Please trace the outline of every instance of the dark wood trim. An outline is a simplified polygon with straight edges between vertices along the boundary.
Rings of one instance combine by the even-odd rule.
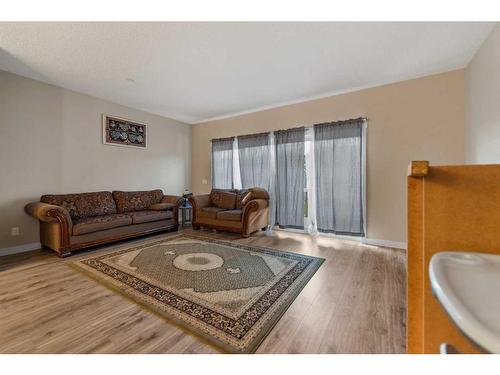
[[[71,251],[67,250],[60,250],[62,251],[58,252],[58,256],[61,258],[69,257],[71,255]]]
[[[215,229],[217,230],[241,234],[242,232],[242,230],[237,228],[233,228],[219,225],[207,224],[202,223],[198,222],[197,225],[197,227],[201,227],[211,229]]]
[[[97,240],[91,241],[70,245],[66,251],[78,250],[79,249],[86,248],[106,243],[109,243],[131,238],[136,237],[143,236],[151,234],[160,232],[164,232],[177,231],[179,226],[177,225],[172,225],[167,227],[163,227],[146,230],[142,230],[137,232],[127,233],[119,236],[107,237]]]

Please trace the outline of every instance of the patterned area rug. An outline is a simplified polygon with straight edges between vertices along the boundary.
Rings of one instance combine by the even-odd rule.
[[[206,338],[224,350],[234,353],[250,353],[255,351],[259,345],[321,265],[325,259],[266,248],[245,245],[230,241],[182,234],[121,247],[103,255],[88,257],[70,264],[99,281],[159,314]]]

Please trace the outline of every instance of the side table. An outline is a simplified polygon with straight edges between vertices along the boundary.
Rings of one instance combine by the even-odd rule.
[[[181,224],[183,227],[188,226],[192,224],[192,206],[190,205],[186,205],[188,206],[180,206],[179,209],[181,213]]]

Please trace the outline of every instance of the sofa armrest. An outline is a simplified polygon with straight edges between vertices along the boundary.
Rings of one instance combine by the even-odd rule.
[[[72,220],[70,215],[68,211],[64,207],[55,205],[48,204],[40,202],[34,202],[27,204],[24,208],[25,212],[31,216],[39,220],[44,222],[53,223],[58,222],[66,224],[69,228],[72,226]]]
[[[147,207],[148,210],[161,211],[165,211],[172,210],[172,211],[178,208],[179,207],[175,204],[169,203],[157,203]]]
[[[182,203],[182,198],[181,196],[169,195],[164,195],[161,201],[161,203],[166,203],[173,204],[177,206],[180,206]]]
[[[71,217],[67,209],[61,206],[53,205],[40,202],[34,202],[26,205],[24,209],[26,213],[43,222],[48,223],[60,224],[60,234],[59,243],[60,248],[55,250],[62,256],[70,254],[65,252],[70,245],[70,238],[72,234],[72,227],[73,225]]]
[[[181,196],[169,195],[164,195],[162,199],[160,204],[169,204],[174,206],[170,208],[167,209],[171,209],[173,212],[173,218],[176,226],[177,224],[178,226],[178,210],[182,203],[182,198]]]

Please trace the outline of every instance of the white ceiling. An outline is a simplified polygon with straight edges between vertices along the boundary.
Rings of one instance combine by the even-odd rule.
[[[173,23],[0,23],[0,69],[189,123],[193,123],[281,105],[464,67],[492,29],[494,23],[341,23],[337,22],[321,23]]]

